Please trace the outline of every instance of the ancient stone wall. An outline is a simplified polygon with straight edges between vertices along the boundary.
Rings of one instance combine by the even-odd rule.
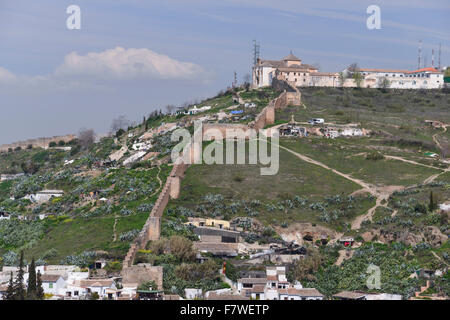
[[[145,282],[154,281],[157,285],[159,290],[163,289],[163,266],[153,266],[146,264],[140,264],[138,265],[131,266],[122,270],[122,283],[127,284],[135,283],[138,284],[147,283]]]
[[[48,148],[48,146],[50,142],[55,142],[57,143],[62,140],[63,141],[67,143],[71,140],[75,139],[77,137],[74,135],[67,135],[63,136],[58,136],[43,138],[30,139],[28,140],[15,142],[10,144],[5,144],[0,146],[0,151],[8,151],[9,148],[16,149],[14,148],[21,147],[22,149],[26,149],[28,145],[32,145],[34,147]]]
[[[140,233],[132,244],[124,260],[122,274],[127,276],[127,282],[139,282],[134,280],[139,280],[141,276],[132,276],[132,269],[141,274],[145,273],[149,266],[141,270],[137,266],[133,266],[134,259],[138,251],[144,249],[149,241],[153,241],[159,239],[161,231],[161,218],[170,199],[179,197],[181,185],[181,181],[188,166],[184,162],[174,165],[145,224]],[[227,130],[236,133],[239,131],[247,132],[248,128],[258,129],[263,129],[266,125],[275,123],[275,111],[284,108],[289,105],[300,105],[301,101],[301,95],[297,88],[293,87],[289,83],[282,84],[279,80],[277,85],[289,88],[289,91],[285,88],[283,93],[277,98],[271,101],[261,112],[252,123],[248,125],[242,124],[203,124],[201,133],[197,130],[194,134],[201,134],[204,141],[209,141],[215,138],[212,129],[214,129],[224,137],[226,137]],[[190,163],[195,163],[195,160],[200,158],[198,152],[202,152],[198,145],[191,143],[188,147],[187,153],[189,156]],[[161,284],[162,282],[162,270],[161,272]]]

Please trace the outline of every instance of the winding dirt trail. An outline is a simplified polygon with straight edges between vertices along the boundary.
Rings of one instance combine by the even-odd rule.
[[[153,196],[159,192],[163,184],[163,183],[159,176],[161,172],[160,166],[158,166],[158,172],[156,177],[159,183],[159,185],[158,189],[149,196],[149,198]]]
[[[433,140],[439,149],[442,150],[442,146],[437,138],[440,134],[441,133],[437,133],[432,136]],[[443,134],[447,132],[447,127],[450,125],[448,124],[442,123],[441,126],[444,130],[442,133]]]
[[[371,185],[366,183],[360,179],[354,178],[349,175],[336,170],[318,161],[296,152],[292,150],[282,146],[278,146],[281,148],[293,154],[302,160],[309,163],[314,164],[332,172],[345,178],[359,185],[368,192],[374,195],[376,195],[375,187]]]
[[[378,187],[367,183],[348,174],[343,173],[326,165],[321,162],[282,146],[279,147],[293,154],[303,161],[319,166],[361,186],[363,188],[357,191],[358,193],[363,192],[367,192],[376,197],[376,204],[368,210],[366,214],[356,217],[351,224],[351,229],[356,230],[360,229],[363,221],[368,220],[372,221],[373,215],[378,207],[387,207],[388,200],[394,192],[407,188],[403,186],[384,186]],[[386,156],[386,158],[402,161],[416,165],[419,165],[439,170],[443,170],[443,172],[439,174],[435,174],[429,177],[425,180],[430,182],[437,178],[441,174],[450,170],[450,169],[446,169],[438,168],[399,157],[393,156]]]

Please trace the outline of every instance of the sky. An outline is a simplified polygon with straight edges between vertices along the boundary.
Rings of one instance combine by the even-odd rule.
[[[303,0],[167,0],[161,1],[145,0],[0,0],[0,144],[31,138],[77,133],[82,128],[93,128],[98,135],[108,133],[113,118],[124,115],[130,120],[139,121],[153,110],[162,109],[168,104],[179,105],[212,96],[231,85],[236,70],[240,82],[251,72],[253,39],[260,42],[261,59],[280,59],[292,52],[308,64],[319,64],[321,72],[339,72],[355,61],[362,67],[408,69],[417,69],[418,40],[423,40],[423,58],[431,67],[431,49],[435,49],[435,66],[440,42],[442,47],[441,66],[450,65],[450,1],[446,0]],[[381,29],[368,29],[366,23],[369,16],[366,9],[371,5],[379,5],[381,17]],[[66,21],[70,15],[66,11],[71,4],[80,7],[81,29],[67,29]]]

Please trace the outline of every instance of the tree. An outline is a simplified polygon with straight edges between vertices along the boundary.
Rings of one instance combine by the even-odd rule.
[[[19,269],[17,275],[13,284],[14,296],[14,300],[25,300],[25,296],[26,296],[25,292],[24,283],[24,254],[21,250],[19,264]]]
[[[38,271],[37,275],[36,292],[36,296],[38,300],[43,300],[44,298],[44,292],[42,284],[41,274],[39,270]]]
[[[363,80],[363,77],[359,71],[353,73],[353,78],[357,87],[357,88],[361,88],[361,84]]]
[[[342,72],[340,72],[339,75],[339,84],[342,89],[344,86],[344,85],[346,78],[345,74]]]
[[[113,119],[111,126],[111,132],[112,134],[116,134],[117,131],[121,129],[124,130],[126,130],[129,125],[130,127],[131,122],[123,115]]]
[[[36,300],[37,298],[36,276],[36,270],[35,261],[33,257],[31,264],[29,266],[29,275],[27,289],[27,300]]]
[[[436,202],[434,198],[433,192],[431,190],[430,195],[429,206],[429,210],[430,212],[434,211],[437,207]]]
[[[379,79],[379,84],[378,82],[379,87],[383,89],[384,90],[385,90],[390,87],[390,83],[391,84],[388,78],[387,77],[383,77]]]
[[[39,165],[31,161],[29,161],[21,163],[21,168],[24,173],[28,174],[32,174],[32,175],[39,171]]]
[[[167,114],[172,114],[172,113],[176,108],[176,106],[170,104],[165,107],[167,112]]]
[[[87,148],[93,144],[95,140],[95,134],[93,129],[90,129],[82,128],[79,133],[78,139],[80,144],[83,148]]]
[[[447,68],[444,75],[446,77],[450,77],[450,67],[447,67]]]
[[[13,277],[13,273],[11,270],[9,284],[7,288],[6,294],[4,299],[7,300],[14,300],[14,290]]]
[[[52,148],[57,146],[56,142],[55,141],[51,141],[49,144],[49,147]]]
[[[145,291],[150,290],[154,290],[158,289],[158,287],[155,281],[151,280],[151,281],[146,282],[139,285],[138,290]]]

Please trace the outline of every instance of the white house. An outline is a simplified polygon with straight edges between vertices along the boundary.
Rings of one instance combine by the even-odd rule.
[[[25,175],[23,174],[25,173],[20,173],[18,174],[1,174],[0,177],[0,181],[7,181],[17,179]]]
[[[54,274],[43,274],[41,275],[43,290],[44,288],[44,293],[49,294],[58,295],[60,294],[62,289],[64,289],[66,285],[66,281],[64,279],[62,275]]]
[[[113,279],[86,279],[84,280],[75,281],[74,285],[78,285],[81,288],[85,289],[85,294],[90,294],[97,293],[100,298],[117,299],[120,295],[120,290],[118,290]]]
[[[190,288],[186,288],[185,291],[185,295],[186,299],[190,299],[191,300],[202,297],[202,289]]]
[[[323,300],[324,296],[319,291],[314,288],[303,288],[299,281],[292,284],[286,279],[286,269],[284,266],[266,267],[266,278],[243,278],[238,280],[238,292],[243,296],[258,300]]]
[[[323,300],[324,296],[317,289],[313,288],[303,288],[299,289],[295,288],[285,288],[287,289],[282,289],[278,290],[279,294],[279,300]]]
[[[38,204],[47,202],[53,197],[60,197],[64,195],[64,191],[62,190],[42,190],[33,195],[28,195],[23,198],[27,199],[33,202],[40,203]]]
[[[10,220],[11,218],[10,214],[6,212],[0,212],[0,220]]]
[[[194,107],[188,110],[185,114],[194,115],[201,112],[204,112],[211,109],[211,106],[205,106],[198,108],[197,107],[195,104]]]

